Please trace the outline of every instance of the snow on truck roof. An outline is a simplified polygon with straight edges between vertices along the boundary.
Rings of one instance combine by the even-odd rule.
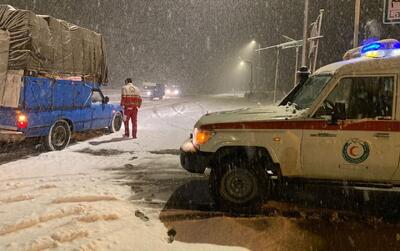
[[[325,74],[344,75],[367,74],[381,74],[400,73],[400,43],[396,40],[391,39],[389,40],[384,40],[376,42],[354,49],[350,50],[350,52],[354,53],[359,57],[338,62],[327,65],[317,70],[313,75]],[[389,42],[389,45],[385,44]]]
[[[338,62],[325,66],[319,69],[315,73],[315,75],[322,74],[348,75],[359,74],[378,73],[382,74],[389,73],[400,72],[400,56],[393,56],[389,58],[361,58]]]

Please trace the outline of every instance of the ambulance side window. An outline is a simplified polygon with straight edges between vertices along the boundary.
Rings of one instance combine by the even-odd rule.
[[[342,79],[331,93],[317,112],[315,116],[317,118],[331,115],[333,110],[333,105],[338,102],[345,104],[346,110],[346,119],[392,119],[394,83],[394,77],[351,77]]]

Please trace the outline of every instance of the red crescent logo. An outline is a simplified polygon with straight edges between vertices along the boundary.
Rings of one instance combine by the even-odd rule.
[[[358,155],[353,152],[353,151],[359,147],[357,146],[352,146],[349,150],[350,155],[354,156],[355,157]]]
[[[349,139],[351,140],[347,141],[342,150],[342,155],[344,159],[348,162],[352,164],[359,164],[367,160],[369,156],[370,152],[370,148],[368,143],[364,141],[362,141],[358,139]]]

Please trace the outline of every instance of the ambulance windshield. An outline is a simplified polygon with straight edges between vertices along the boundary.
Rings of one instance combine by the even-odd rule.
[[[298,88],[294,89],[294,93],[290,94],[291,96],[289,102],[293,104],[296,108],[301,110],[309,108],[314,101],[320,94],[330,80],[331,80],[332,76],[328,75],[316,75],[311,77],[304,83]]]

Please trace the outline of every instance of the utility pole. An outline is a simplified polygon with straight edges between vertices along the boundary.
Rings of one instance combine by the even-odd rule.
[[[306,61],[307,55],[307,51],[308,33],[308,22],[309,4],[309,0],[305,0],[304,18],[303,35],[303,39],[302,58],[302,62],[301,60],[302,66],[306,66],[307,64],[307,59]]]
[[[279,63],[280,49],[279,47],[275,48],[277,49],[276,54],[276,65],[275,78],[274,87],[273,100],[273,104],[277,103],[276,102],[276,96],[278,83],[279,73]]]
[[[257,73],[256,89],[261,89],[261,50],[260,52],[261,45],[259,41],[258,44],[258,57],[257,68],[256,75]]]
[[[360,20],[361,4],[361,0],[355,0],[355,16],[354,27],[354,31],[353,44],[354,48],[356,48],[360,45],[358,44],[359,38],[359,32]]]
[[[295,68],[294,83],[294,88],[297,85],[298,81],[297,70],[298,72],[299,66],[299,52],[300,48],[298,45],[296,48],[296,57]]]

